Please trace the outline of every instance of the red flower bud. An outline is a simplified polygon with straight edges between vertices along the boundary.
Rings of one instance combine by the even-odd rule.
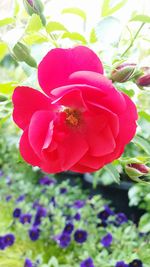
[[[130,167],[136,169],[142,173],[144,174],[145,173],[149,173],[149,167],[145,166],[147,165],[136,163],[132,163],[127,165]]]
[[[146,86],[146,87],[150,86],[150,73],[145,75],[144,75],[138,78],[137,83],[137,85],[142,86]]]
[[[132,63],[124,63],[120,65],[113,70],[111,74],[111,79],[114,81],[122,83],[127,81],[131,79],[132,76],[135,71],[136,67],[136,64]]]
[[[42,0],[23,0],[24,6],[28,14],[31,15],[35,13],[35,14],[42,15],[43,9],[44,9],[43,4],[41,1]]]
[[[143,164],[137,163],[133,163],[126,165],[125,170],[128,176],[132,179],[132,178],[136,178],[140,177],[144,175],[146,175],[150,173],[150,168]]]

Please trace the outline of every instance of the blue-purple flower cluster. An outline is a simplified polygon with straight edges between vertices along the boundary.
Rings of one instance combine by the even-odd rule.
[[[89,242],[92,235],[93,235],[100,249],[105,249],[109,254],[116,240],[111,231],[114,227],[120,227],[129,221],[124,213],[116,213],[107,205],[102,206],[101,208],[97,208],[92,199],[92,197],[86,199],[71,198],[71,201],[62,205],[57,198],[57,194],[64,199],[70,191],[64,186],[59,186],[56,195],[48,193],[50,187],[54,189],[56,185],[56,179],[45,176],[39,180],[39,188],[40,196],[32,201],[31,200],[29,206],[24,213],[25,202],[22,206],[22,202],[26,200],[28,196],[27,194],[23,194],[15,199],[15,208],[12,213],[13,225],[18,224],[18,223],[27,230],[29,239],[34,242],[38,240],[44,236],[45,226],[47,227],[45,231],[49,231],[49,238],[46,243],[55,241],[55,246],[59,249],[63,249],[63,252],[73,248],[73,246],[81,248]],[[15,236],[12,234],[7,234],[0,237],[0,249],[3,250],[8,247],[13,245],[15,241]],[[123,259],[117,261],[114,267],[144,267],[142,261],[139,259],[135,259],[127,264]],[[90,254],[88,258],[80,257],[79,262],[80,267],[96,267],[95,258]],[[63,227],[57,235],[54,229],[55,223],[55,215],[57,218],[57,211],[61,212]],[[25,258],[24,263],[24,267],[31,267],[35,266],[35,262],[32,262],[29,258]],[[93,214],[92,221],[88,221],[88,213],[85,217],[85,211],[88,205],[89,211]],[[93,233],[90,230],[90,222],[97,230]],[[48,200],[44,205],[41,200],[44,195]]]
[[[7,248],[8,247],[12,246],[14,244],[15,240],[15,236],[11,233],[7,234],[3,236],[0,236],[0,250],[3,250]]]

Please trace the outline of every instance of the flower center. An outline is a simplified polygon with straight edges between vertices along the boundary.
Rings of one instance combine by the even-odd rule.
[[[71,126],[77,127],[79,125],[80,119],[80,112],[74,109],[68,108],[67,107],[64,111],[66,114],[66,120],[67,124],[69,124]]]

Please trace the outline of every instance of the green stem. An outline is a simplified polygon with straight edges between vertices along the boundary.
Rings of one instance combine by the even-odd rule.
[[[145,24],[145,22],[143,22],[140,27],[137,31],[132,40],[130,44],[127,48],[123,53],[121,56],[121,57],[125,56],[125,54],[129,51],[132,46],[133,46],[134,42],[139,34],[141,30]]]

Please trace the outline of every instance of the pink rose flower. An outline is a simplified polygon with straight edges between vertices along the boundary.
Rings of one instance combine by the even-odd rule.
[[[15,89],[13,96],[13,101],[14,107],[13,118],[16,124],[24,131],[20,141],[20,152],[25,161],[34,166],[38,166],[44,171],[48,173],[55,173],[68,170],[74,171],[82,173],[87,172],[93,172],[101,168],[105,165],[120,157],[124,150],[125,145],[129,143],[135,134],[136,128],[137,113],[135,105],[128,96],[116,90],[111,81],[104,76],[102,63],[94,52],[88,48],[83,46],[79,46],[69,49],[56,48],[51,50],[42,60],[38,67],[38,75],[39,83],[45,94],[43,94],[37,90],[24,86],[20,86]]]

